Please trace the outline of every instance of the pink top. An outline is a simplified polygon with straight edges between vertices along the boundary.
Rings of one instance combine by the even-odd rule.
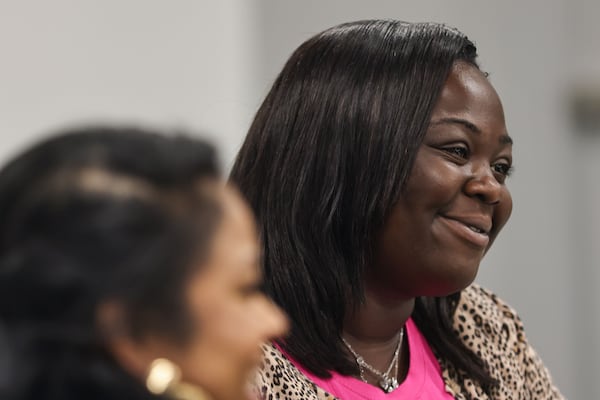
[[[399,387],[390,393],[386,393],[382,390],[359,379],[332,372],[332,377],[328,379],[320,378],[312,374],[305,369],[295,360],[285,353],[286,357],[306,376],[321,388],[340,399],[347,400],[355,399],[378,400],[394,400],[409,399],[432,400],[450,400],[454,398],[445,391],[445,387],[440,366],[430,347],[410,317],[405,326],[410,357],[408,374]]]

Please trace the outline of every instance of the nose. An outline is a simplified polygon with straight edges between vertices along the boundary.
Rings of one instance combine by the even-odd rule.
[[[489,165],[480,167],[473,171],[473,174],[468,179],[464,187],[464,192],[469,196],[478,198],[484,203],[492,205],[499,203],[502,195],[502,185],[495,177]]]
[[[289,325],[288,318],[280,308],[274,303],[270,299],[264,298],[261,305],[262,315],[262,325],[264,330],[265,340],[272,340],[283,336],[289,331]]]

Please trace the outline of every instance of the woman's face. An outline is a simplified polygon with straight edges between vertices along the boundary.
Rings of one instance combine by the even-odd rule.
[[[418,151],[411,174],[402,195],[392,211],[378,239],[375,255],[375,264],[367,277],[367,286],[408,297],[425,295],[434,296],[447,295],[465,288],[474,280],[481,260],[512,212],[512,199],[505,182],[512,163],[512,142],[507,133],[502,106],[499,97],[485,76],[476,67],[459,61],[453,68],[433,112],[430,124],[423,142]]]
[[[247,399],[247,384],[261,359],[260,344],[285,333],[287,329],[287,321],[282,312],[259,291],[261,280],[259,265],[259,244],[253,218],[250,211],[237,193],[230,189],[225,189],[222,194],[223,216],[215,234],[210,258],[189,281],[185,293],[188,307],[198,324],[197,333],[183,350],[171,358],[181,367],[184,380],[201,386],[218,400]]]

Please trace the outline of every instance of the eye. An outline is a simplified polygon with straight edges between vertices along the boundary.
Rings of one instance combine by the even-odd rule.
[[[494,165],[493,163],[492,168],[495,174],[499,175],[500,179],[498,180],[503,183],[505,179],[511,175],[513,171],[513,167],[509,164],[505,162],[500,162],[495,164]]]
[[[467,159],[469,156],[469,150],[466,146],[462,145],[460,146],[456,145],[454,146],[450,146],[441,148],[441,150],[449,154],[454,157],[462,159]]]
[[[240,289],[241,295],[244,297],[249,297],[262,293],[264,290],[263,283],[261,282],[257,282],[255,283],[247,284]]]

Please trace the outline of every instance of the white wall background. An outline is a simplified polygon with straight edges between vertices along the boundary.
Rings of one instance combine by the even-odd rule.
[[[189,128],[210,133],[221,148],[225,165],[229,166],[253,114],[288,55],[304,40],[327,27],[344,21],[369,18],[394,18],[412,21],[434,21],[450,23],[465,32],[477,43],[483,68],[488,71],[504,103],[510,135],[515,139],[515,176],[509,182],[516,205],[511,220],[482,265],[479,281],[499,293],[518,309],[525,322],[528,335],[548,365],[562,391],[571,399],[600,399],[600,388],[594,378],[599,377],[600,295],[595,293],[600,283],[600,181],[600,138],[579,139],[570,128],[565,98],[571,84],[600,80],[599,3],[583,0],[545,0],[486,2],[467,0],[393,1],[323,0],[170,0],[57,0],[51,1],[0,0],[0,162],[53,127],[89,121],[130,121]]]
[[[600,376],[600,345],[596,343],[600,335],[600,294],[598,289],[600,282],[600,127],[596,127],[595,137],[575,137],[573,145],[573,163],[569,170],[570,185],[567,189],[571,195],[570,206],[567,211],[572,219],[571,228],[574,256],[570,271],[574,279],[573,283],[574,287],[573,322],[577,328],[572,331],[572,341],[577,344],[574,349],[576,360],[574,370],[578,379],[574,382],[581,385],[582,391],[573,391],[581,398],[600,399],[600,388],[597,381]],[[574,87],[583,87],[594,90],[600,96],[600,26],[598,22],[600,15],[600,2],[589,0],[578,0],[566,12],[569,43],[568,49],[564,53],[568,71],[568,83]]]
[[[254,58],[258,48],[255,6],[244,0],[207,1],[185,0],[165,1],[143,0],[55,0],[51,1],[0,0],[0,159],[52,128],[94,121],[135,122],[193,129],[210,133],[220,146],[225,163],[233,157],[254,110],[258,95],[248,90],[256,75]]]

